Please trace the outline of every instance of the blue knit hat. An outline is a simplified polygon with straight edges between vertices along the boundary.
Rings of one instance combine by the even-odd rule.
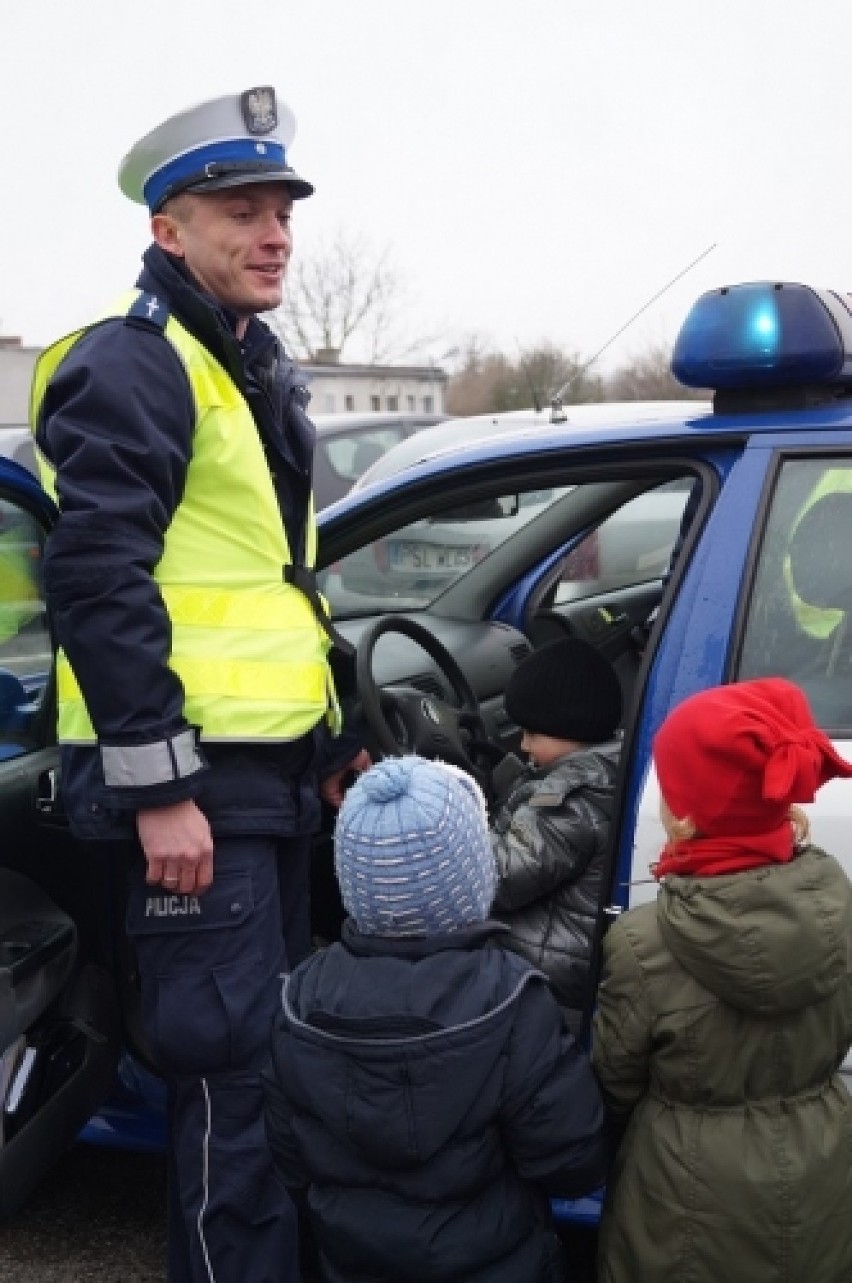
[[[383,760],[364,773],[346,794],[336,825],[335,865],[345,908],[362,935],[427,936],[449,932],[487,919],[496,889],[496,872],[483,793],[472,779],[454,767],[413,756]]]

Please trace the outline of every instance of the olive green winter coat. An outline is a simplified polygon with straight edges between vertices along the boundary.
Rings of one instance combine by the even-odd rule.
[[[599,1283],[852,1283],[852,1100],[837,1071],[852,1041],[852,886],[835,860],[813,846],[791,862],[727,876],[665,879],[657,901],[623,914],[604,938],[604,971],[594,1029],[593,1061],[607,1102],[616,1118],[630,1118],[608,1186],[600,1237]]]

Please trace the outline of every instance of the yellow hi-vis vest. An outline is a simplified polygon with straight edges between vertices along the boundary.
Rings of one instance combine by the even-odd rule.
[[[326,716],[334,734],[340,730],[340,711],[327,658],[330,642],[305,594],[282,577],[293,559],[259,434],[248,405],[223,366],[171,315],[163,332],[183,361],[197,407],[194,436],[183,496],[165,535],[163,554],[153,572],[173,628],[169,666],[180,679],[185,692],[184,714],[207,741],[290,741],[302,736]],[[97,737],[70,664],[61,650],[57,656],[58,738],[63,743],[91,743]],[[29,420],[34,433],[48,383],[75,342],[92,327],[86,327],[48,347],[35,365]],[[305,537],[305,563],[313,568],[316,551],[316,525],[311,501]],[[56,499],[55,469],[36,451],[44,486]],[[137,290],[120,299],[105,319],[125,315],[140,295]]]
[[[786,554],[783,565],[783,574],[792,607],[801,628],[811,637],[819,641],[830,637],[844,616],[844,612],[838,609],[814,606],[804,601],[797,592],[793,580],[789,554]],[[841,467],[827,467],[821,478],[814,486],[797,515],[790,531],[790,539],[806,512],[823,496],[831,493],[852,491],[852,469]]]

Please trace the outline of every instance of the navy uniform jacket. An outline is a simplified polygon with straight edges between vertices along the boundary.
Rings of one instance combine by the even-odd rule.
[[[56,468],[61,519],[48,538],[45,556],[45,587],[56,637],[74,668],[102,742],[118,746],[156,743],[186,731],[181,682],[167,665],[171,628],[152,572],[162,553],[165,533],[181,498],[192,447],[195,412],[189,381],[180,359],[158,325],[119,317],[98,325],[76,343],[48,387],[37,432],[38,446]],[[318,827],[317,771],[328,773],[351,758],[359,747],[349,735],[330,747],[323,726],[293,744],[204,746],[205,767],[191,775],[150,786],[123,789],[105,786],[98,748],[64,747],[62,765],[63,798],[73,830],[81,837],[122,838],[134,835],[136,810],[194,798],[217,833],[305,833]],[[273,475],[294,560],[301,558],[315,431],[305,411],[309,393],[269,327],[253,317],[241,344],[235,337],[233,317],[200,292],[181,262],[151,245],[137,287],[155,294],[229,372],[251,407]]]

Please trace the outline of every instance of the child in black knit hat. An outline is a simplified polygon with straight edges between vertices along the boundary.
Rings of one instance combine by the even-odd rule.
[[[498,804],[491,831],[499,881],[492,916],[510,927],[502,942],[543,970],[575,1033],[580,1028],[611,823],[615,779],[621,744],[616,732],[623,712],[620,685],[611,664],[592,646],[579,638],[565,638],[533,652],[513,672],[506,690],[506,713],[523,731],[521,746],[530,759],[529,769],[515,779],[505,800]]]

